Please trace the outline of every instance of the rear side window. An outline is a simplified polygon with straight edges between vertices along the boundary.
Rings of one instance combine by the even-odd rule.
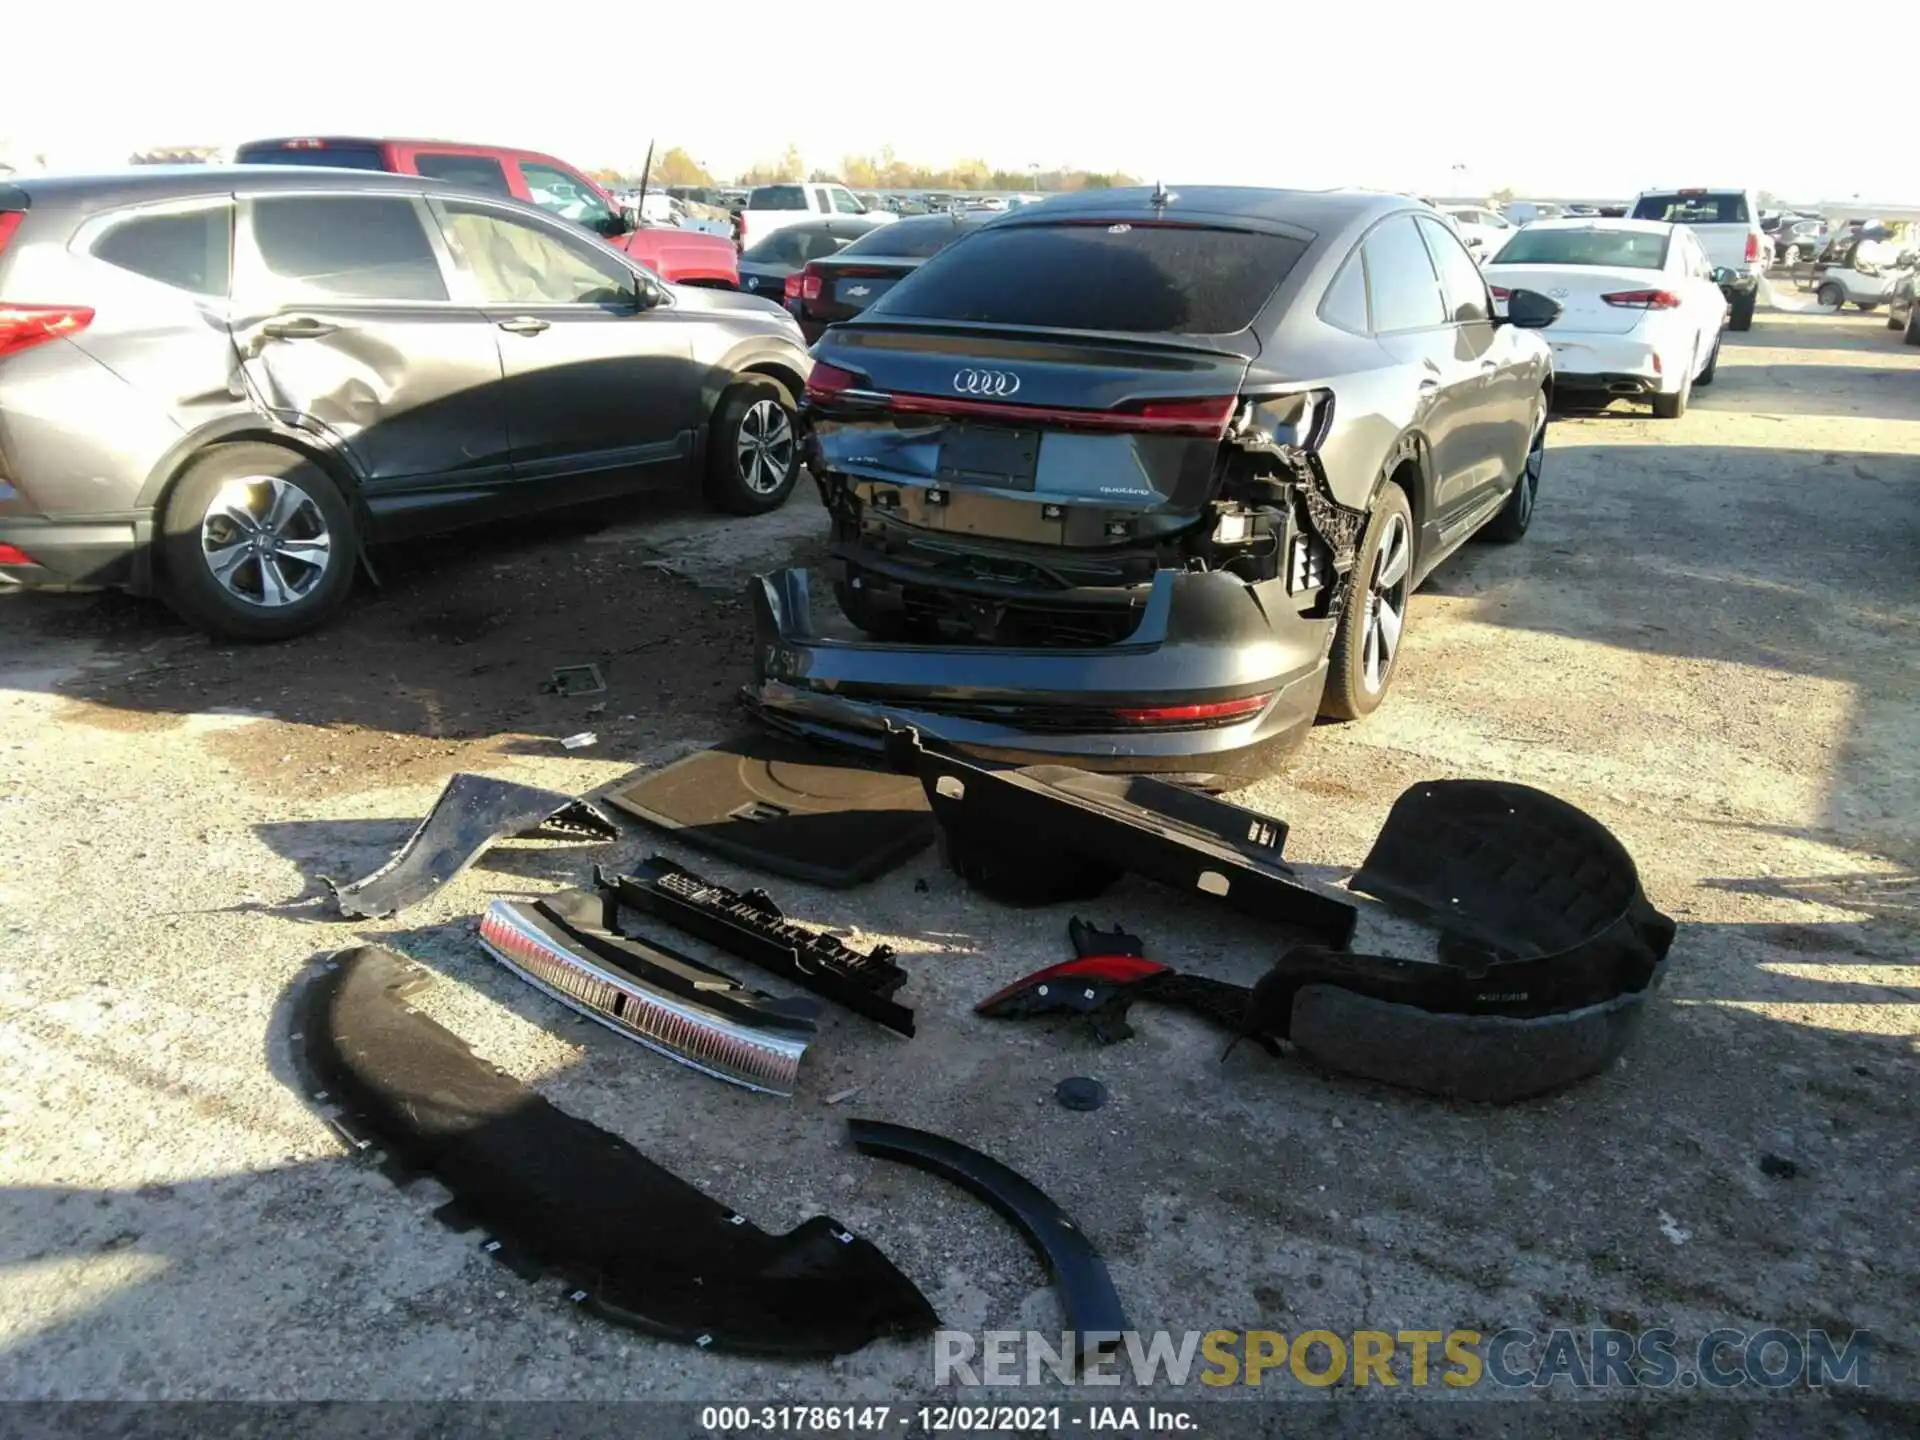
[[[799,235],[800,257],[802,261],[825,258],[837,254],[848,246],[852,237],[822,228],[809,227]]]
[[[1214,227],[1113,224],[989,226],[967,236],[964,247],[948,246],[875,304],[867,313],[1055,328],[1136,333],[1229,334],[1245,329],[1303,254],[1307,242],[1288,236]]]
[[[306,144],[289,147],[273,145],[243,145],[235,153],[235,162],[283,165],[297,165],[382,171],[388,169],[381,147],[365,144],[333,144],[322,142],[317,145]]]
[[[746,208],[753,210],[804,210],[808,208],[803,187],[795,185],[777,185],[757,188],[750,193]]]
[[[558,168],[521,160],[520,170],[534,204],[567,220],[592,229],[605,230],[613,212],[584,178]]]
[[[1649,232],[1596,228],[1531,228],[1520,231],[1498,253],[1489,264],[1551,264],[1653,269],[1664,268],[1673,232]]]
[[[170,286],[199,295],[225,297],[229,289],[231,246],[231,206],[220,205],[183,213],[138,215],[113,226],[92,246],[92,254],[101,261]]]
[[[1747,224],[1750,218],[1745,194],[1741,192],[1668,192],[1643,194],[1636,203],[1629,218],[1674,223],[1702,224],[1706,223]]]
[[[1439,326],[1447,322],[1447,309],[1430,256],[1410,216],[1400,215],[1379,224],[1364,242],[1374,328],[1381,333]]]
[[[277,282],[275,289],[289,300],[329,300],[445,301],[449,298],[441,272],[412,200],[398,196],[261,196],[250,202],[253,237],[264,266]]]
[[[744,250],[739,259],[748,263],[797,265],[803,261],[801,227],[790,226],[772,233]]]
[[[1366,334],[1370,329],[1364,262],[1361,249],[1355,248],[1328,289],[1319,311],[1321,318],[1336,327],[1358,334]]]
[[[511,195],[511,190],[501,163],[492,157],[441,153],[417,153],[414,158],[415,168],[420,175],[471,188],[501,195]]]
[[[835,213],[860,214],[864,213],[862,205],[850,192],[836,189],[830,192]]]
[[[1441,223],[1423,216],[1417,222],[1440,274],[1450,316],[1455,323],[1481,322],[1489,319],[1489,300],[1487,288],[1479,267],[1451,230]]]
[[[966,232],[964,228],[945,217],[915,220],[911,219],[882,225],[846,246],[846,255],[927,259]]]

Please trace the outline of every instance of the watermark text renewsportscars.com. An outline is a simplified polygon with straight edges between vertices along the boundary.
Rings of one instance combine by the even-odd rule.
[[[1490,1333],[1470,1329],[1303,1331],[1126,1332],[1096,1360],[1076,1365],[1076,1337],[1029,1331],[936,1331],[933,1349],[934,1385],[999,1387],[1056,1383],[1078,1386],[1301,1386],[1321,1388],[1337,1384],[1401,1388],[1542,1388],[1562,1384],[1581,1389],[1871,1388],[1874,1336],[1865,1330],[1836,1335],[1820,1329],[1717,1329],[1689,1342],[1667,1327],[1636,1331],[1599,1327],[1538,1332],[1513,1327]]]

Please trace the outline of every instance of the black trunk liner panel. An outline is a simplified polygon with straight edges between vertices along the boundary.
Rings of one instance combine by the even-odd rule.
[[[498,1255],[523,1273],[557,1273],[575,1287],[573,1298],[606,1318],[658,1336],[748,1354],[813,1358],[850,1352],[881,1336],[928,1333],[938,1322],[928,1302],[876,1247],[820,1215],[780,1237],[768,1234],[645,1157],[626,1140],[563,1111],[477,1056],[456,1036],[405,1003],[427,976],[384,947],[366,946],[339,954],[297,997],[293,1027],[296,1055],[317,1101],[340,1108],[333,1122],[356,1146],[383,1146],[394,1169],[432,1175],[454,1194],[448,1219],[485,1229],[499,1245]]]
[[[648,773],[605,798],[610,805],[708,852],[785,877],[845,889],[872,879],[928,845],[937,829],[917,781],[769,734],[741,736]]]

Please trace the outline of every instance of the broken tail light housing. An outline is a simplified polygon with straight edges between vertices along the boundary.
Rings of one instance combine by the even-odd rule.
[[[749,1089],[782,1095],[791,1094],[808,1040],[805,1035],[756,1030],[649,987],[567,947],[513,902],[495,899],[480,920],[480,943],[494,958],[564,1004],[681,1063]]]
[[[1239,397],[1233,396],[1148,398],[1104,410],[1041,406],[895,392],[885,397],[889,410],[898,413],[977,418],[1008,424],[1022,424],[1114,432],[1170,434],[1222,439]]]
[[[1678,308],[1681,303],[1679,297],[1668,291],[1655,289],[1605,293],[1600,297],[1604,302],[1615,307],[1651,310],[1666,310]]]
[[[815,362],[807,379],[804,394],[805,399],[815,403],[832,400],[848,391],[860,388],[861,377],[849,371],[825,362]]]
[[[790,273],[785,277],[783,287],[783,299],[790,301],[800,298],[803,275],[799,270]]]
[[[803,300],[817,300],[822,293],[823,279],[815,264],[810,262],[802,274],[800,295]]]
[[[5,543],[0,543],[0,566],[38,566],[39,562],[18,547]]]
[[[0,359],[53,340],[68,338],[84,330],[94,318],[95,312],[91,307],[62,305],[32,305],[0,303]],[[7,239],[7,232],[0,231],[0,243]]]

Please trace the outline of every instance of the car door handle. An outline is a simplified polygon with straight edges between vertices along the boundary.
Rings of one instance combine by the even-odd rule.
[[[263,337],[282,340],[292,340],[321,338],[335,333],[339,326],[311,317],[301,316],[270,322],[263,326],[261,332]]]
[[[512,333],[524,335],[536,335],[550,328],[549,322],[535,317],[522,316],[498,322],[498,328]]]

